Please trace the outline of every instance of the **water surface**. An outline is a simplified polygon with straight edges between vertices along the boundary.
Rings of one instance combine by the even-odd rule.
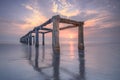
[[[58,67],[57,69],[55,65],[53,68],[52,61],[53,61],[52,58],[53,54],[52,50],[52,46],[51,44],[47,44],[44,46],[39,45],[41,46],[37,50],[34,46],[30,46],[32,47],[22,44],[0,44],[0,80],[56,80],[83,80],[120,80],[120,75],[119,77],[120,71],[120,61],[119,63],[120,55],[119,51],[120,49],[120,44],[118,43],[93,43],[85,44],[85,49],[84,54],[85,52],[85,57],[86,58],[82,59],[79,57],[79,53],[83,53],[84,52],[79,52],[77,48],[77,44],[73,42],[69,42],[65,44],[61,44],[60,57],[60,62],[59,71],[59,75],[58,72]]]

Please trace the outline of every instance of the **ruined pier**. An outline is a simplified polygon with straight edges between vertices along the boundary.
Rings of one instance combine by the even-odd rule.
[[[42,34],[42,46],[46,45],[45,44],[45,34],[52,32],[52,47],[53,53],[52,60],[52,64],[54,72],[54,74],[52,75],[57,76],[54,80],[58,80],[59,76],[56,74],[59,74],[60,57],[60,48],[59,35],[59,31],[62,30],[68,29],[71,28],[77,28],[78,30],[78,48],[80,60],[81,62],[81,60],[84,61],[84,31],[83,33],[84,29],[83,27],[84,23],[84,22],[77,21],[68,19],[62,18],[58,15],[57,15],[55,16],[54,16],[50,19],[41,25],[36,27],[32,30],[28,32],[28,33],[20,38],[20,42],[26,44],[30,46],[34,44],[35,44],[36,50],[35,66],[38,68],[39,67],[38,64],[39,48],[38,49],[39,45],[39,34]],[[59,26],[60,24],[61,23],[69,24],[69,26],[61,27]],[[47,26],[49,24],[52,23],[52,28],[53,29],[49,28],[44,27]],[[83,68],[82,70],[84,70]]]
[[[52,32],[52,42],[53,52],[55,53],[60,51],[60,47],[59,43],[60,45],[59,38],[59,31],[62,30],[71,28],[75,28],[78,27],[78,49],[80,50],[84,50],[84,34],[83,30],[84,32],[83,28],[84,22],[77,21],[68,19],[62,18],[58,15],[54,16],[50,19],[41,25],[36,27],[32,30],[30,31],[25,35],[20,38],[20,42],[23,43],[27,44],[32,45],[33,42],[35,45],[35,47],[39,47],[39,33],[42,34],[42,44],[44,47],[45,43],[45,34]],[[59,25],[61,23],[71,24],[71,25],[64,27],[60,28]],[[45,28],[45,26],[46,26],[51,23],[52,23],[53,23],[53,27],[52,29],[48,28]],[[31,34],[35,34],[34,36]]]

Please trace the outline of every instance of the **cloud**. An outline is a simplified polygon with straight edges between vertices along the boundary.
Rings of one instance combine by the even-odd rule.
[[[43,14],[40,10],[38,6],[37,0],[35,0],[33,3],[33,0],[30,0],[32,1],[25,4],[22,4],[22,7],[26,9],[26,11],[30,12],[29,13],[28,16],[21,16],[21,19],[19,20],[8,19],[0,18],[0,25],[5,27],[0,27],[0,33],[3,34],[7,34],[11,35],[9,34],[14,35],[23,35],[27,32],[31,30],[35,27],[38,26],[43,23],[47,20],[47,16],[46,18],[44,14],[43,16]]]
[[[63,16],[65,16],[69,18],[69,17],[76,16],[80,13],[79,9],[77,9],[76,5],[71,4],[71,3],[66,0],[52,0],[53,4],[52,7],[52,11],[55,13],[57,13]]]
[[[112,14],[112,13],[108,12],[110,11],[101,10],[103,11],[95,10],[88,10],[84,11],[85,15],[84,14],[85,25],[83,26],[87,27],[91,27],[91,29],[96,29],[105,28],[114,27],[115,25],[118,26],[118,22],[120,21],[114,20],[112,19],[114,18]]]
[[[94,15],[94,16],[90,18],[86,19],[85,23],[85,27],[93,27],[94,25],[94,27],[98,25],[101,25],[101,22],[104,22],[102,21],[109,17],[108,14],[108,12],[103,12],[103,14],[98,13],[100,12],[95,11],[95,13],[93,12],[90,12],[86,11],[86,15],[88,16],[89,14],[90,16]],[[95,15],[93,14],[97,14]]]
[[[22,34],[23,30],[22,32],[20,26],[18,26],[19,23],[19,25],[24,23],[21,21],[12,20],[8,19],[2,19],[4,20],[0,20],[0,26],[3,26],[1,27],[0,28],[0,34],[3,35],[10,35],[14,36],[17,35]]]
[[[42,15],[44,14],[40,11],[37,0],[34,1],[30,2],[32,3],[25,4],[22,4],[22,6],[26,8],[28,11],[31,11],[31,14],[28,16],[27,16],[24,18],[25,24],[22,25],[22,29],[32,28],[38,26],[42,23],[46,21],[47,19],[48,18],[44,16],[46,15]]]

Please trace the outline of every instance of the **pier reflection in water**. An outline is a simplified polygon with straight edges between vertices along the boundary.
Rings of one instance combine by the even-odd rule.
[[[38,63],[39,57],[39,48],[37,46],[35,49],[36,53],[35,51],[35,68],[39,68],[39,63],[38,65],[39,61]]]
[[[32,47],[33,49],[33,46],[27,46],[30,48],[28,48],[29,50],[27,54],[29,54],[28,57],[29,61],[35,70],[39,72],[44,76],[45,76],[47,80],[52,80],[50,79],[57,80],[63,80],[65,79],[61,77],[64,77],[61,75],[63,72],[63,75],[65,71],[69,72],[71,72],[66,69],[65,70],[66,66],[64,69],[61,67],[60,66],[60,55],[54,54],[54,58],[55,56],[54,60],[51,59],[50,61],[52,61],[50,65],[40,66],[44,64],[41,63],[45,63],[46,56],[45,51],[46,53],[45,48],[45,46],[39,47],[41,48],[40,50],[42,51],[39,51],[39,49],[37,46],[33,51]],[[73,72],[74,76],[73,74],[74,77],[71,79],[78,80],[85,80],[85,63],[84,56],[81,54],[84,54],[84,51],[80,50],[82,51],[78,51],[78,55],[79,67],[79,74],[75,74]],[[33,61],[32,62],[32,57],[35,57]],[[68,78],[67,80],[69,80]]]
[[[79,49],[78,53],[79,51],[79,71],[80,75],[79,79],[81,80],[85,80],[85,62],[84,55],[80,55],[85,53],[83,52],[85,51],[80,51]]]
[[[28,51],[29,51],[28,58],[31,62],[32,52],[32,47],[30,45]]]

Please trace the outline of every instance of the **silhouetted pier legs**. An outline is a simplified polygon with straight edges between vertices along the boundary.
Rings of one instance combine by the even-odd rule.
[[[45,46],[42,46],[42,63],[44,61],[45,57]]]
[[[35,46],[38,47],[39,47],[39,32],[36,28],[35,30],[36,37],[35,42]]]
[[[32,36],[32,43],[34,46],[35,42],[35,36]]]
[[[45,43],[45,33],[42,33],[42,44],[44,47]]]
[[[26,44],[29,45],[29,37],[26,37]]]
[[[59,80],[59,72],[60,60],[60,54],[54,54],[53,58],[54,56],[53,68],[53,72],[54,80]]]
[[[36,50],[35,61],[35,67],[38,68],[39,67],[38,64],[39,52],[39,32],[36,28],[35,30],[35,37],[36,35],[35,40],[35,50],[36,48],[35,52]]]
[[[30,33],[29,36],[29,45],[32,45],[32,33]]]
[[[39,61],[39,47],[36,47],[35,50],[35,68],[39,68],[39,64],[37,63],[39,63],[38,59]]]
[[[60,17],[58,16],[54,16],[53,19],[53,26],[52,37],[52,41],[53,55],[53,68],[54,74],[52,75],[57,76],[53,78],[56,78],[53,80],[58,80],[58,77],[57,77],[59,73],[59,69],[60,59],[60,51],[59,38],[59,21]]]
[[[78,28],[78,49],[83,50],[84,50],[84,38],[83,25],[85,23],[81,24],[80,24]]]
[[[28,53],[29,57],[28,57],[31,62],[32,52],[32,48],[33,47],[29,46],[29,55]]]
[[[80,79],[81,80],[85,80],[85,63],[84,56],[80,54],[84,54],[84,50],[79,50],[79,55],[78,53],[79,57],[79,63],[80,61],[79,67]]]
[[[83,27],[84,23],[83,23],[79,25],[78,30],[78,47],[79,55],[79,59],[80,63],[79,66],[80,72],[79,70],[80,74],[80,80],[85,80],[85,63],[84,56],[85,58],[84,53],[84,31],[83,33],[84,29]]]

